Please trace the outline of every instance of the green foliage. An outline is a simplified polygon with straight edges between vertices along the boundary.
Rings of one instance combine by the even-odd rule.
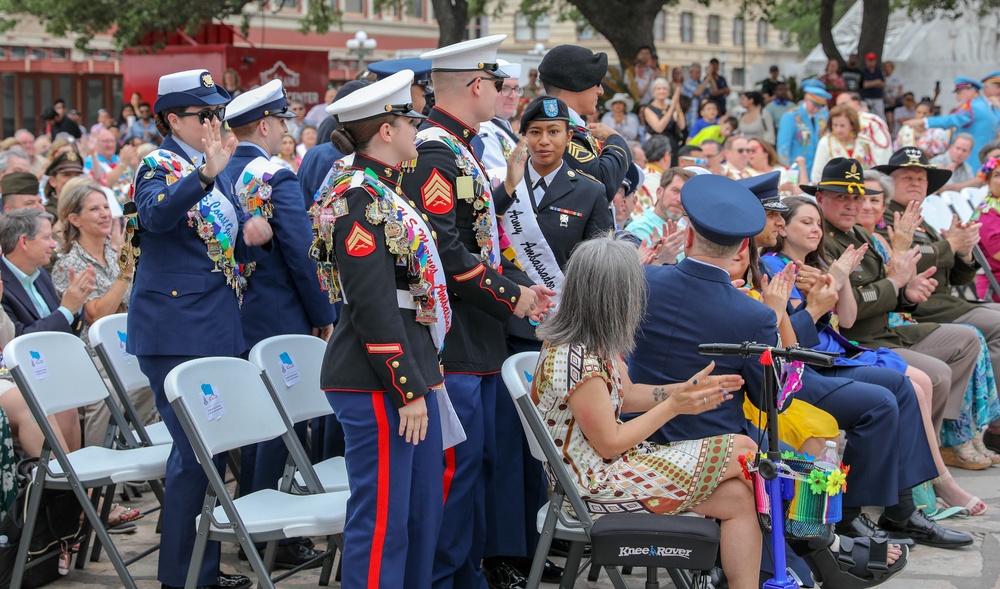
[[[819,18],[818,3],[814,0],[782,0],[778,9],[769,11],[768,16],[776,28],[787,31],[792,34],[792,38],[797,41],[801,56],[805,55],[820,43],[819,32]],[[834,22],[838,21],[854,3],[855,0],[836,0],[834,11]]]

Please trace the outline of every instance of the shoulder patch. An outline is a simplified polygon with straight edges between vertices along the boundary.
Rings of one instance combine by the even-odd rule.
[[[347,250],[348,254],[355,257],[363,257],[372,253],[375,249],[375,239],[373,235],[355,222],[346,240]]]
[[[595,159],[595,155],[584,147],[574,142],[570,142],[567,147],[567,150],[571,157],[572,157],[582,164]]]
[[[450,212],[454,206],[454,198],[451,183],[447,181],[438,169],[434,169],[426,181],[421,188],[421,192],[424,208],[429,212],[435,214],[444,214]]]

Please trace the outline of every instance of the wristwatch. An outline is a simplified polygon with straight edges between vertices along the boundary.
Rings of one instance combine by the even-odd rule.
[[[204,172],[204,165],[197,168],[198,176],[201,182],[207,187],[214,183],[215,177],[211,177],[207,176]]]

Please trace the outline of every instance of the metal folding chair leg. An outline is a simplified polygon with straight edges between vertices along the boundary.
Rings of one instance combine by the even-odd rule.
[[[584,542],[570,542],[569,552],[564,567],[564,573],[560,585],[560,589],[573,589],[577,577],[580,572],[581,562],[583,557],[585,546]],[[544,564],[544,556],[541,562]]]

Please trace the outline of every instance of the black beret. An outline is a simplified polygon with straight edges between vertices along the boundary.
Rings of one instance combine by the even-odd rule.
[[[26,172],[13,172],[0,179],[0,194],[13,195],[35,195],[39,194],[39,181],[37,177],[30,173]]]
[[[529,123],[535,121],[570,121],[568,106],[562,100],[549,96],[538,96],[529,103],[525,108],[520,121],[520,130],[523,135]]]
[[[608,71],[608,57],[606,53],[594,53],[586,48],[573,45],[559,45],[548,52],[537,67],[543,84],[571,92],[580,92],[594,87],[601,83]]]

